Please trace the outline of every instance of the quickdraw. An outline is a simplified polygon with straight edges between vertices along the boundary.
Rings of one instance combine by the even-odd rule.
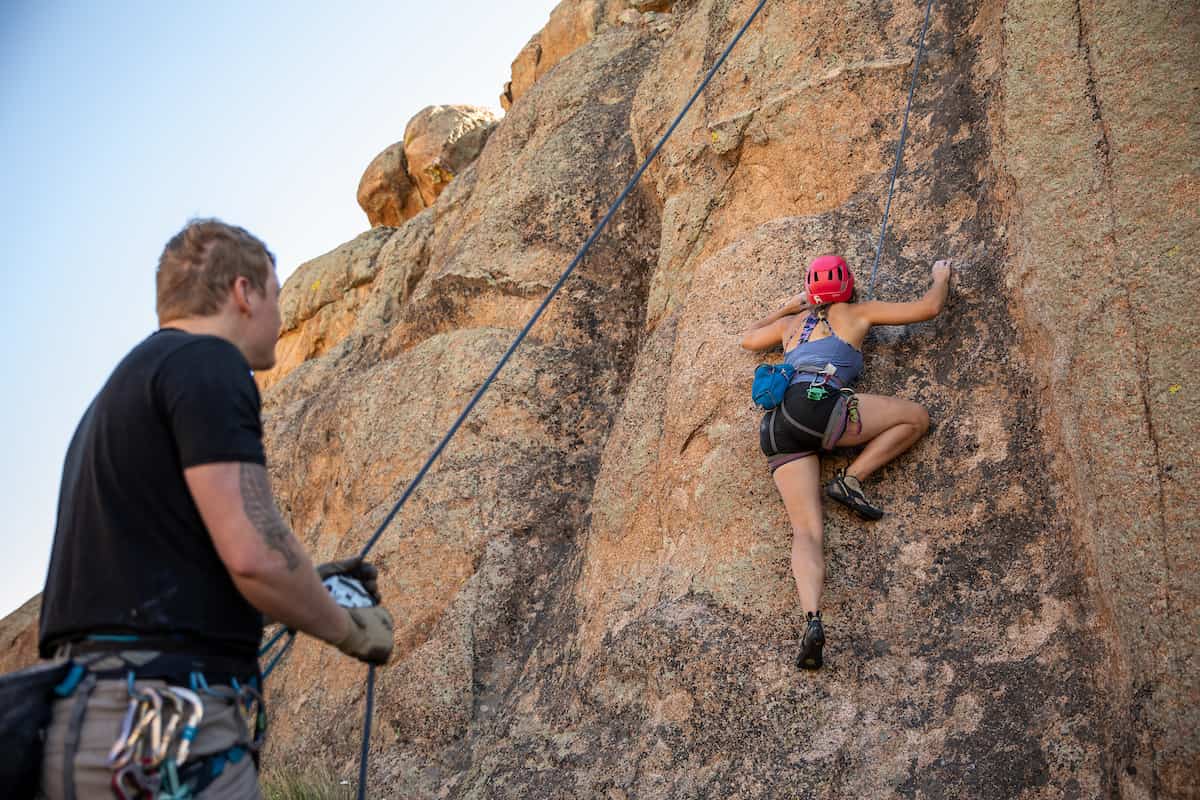
[[[130,702],[117,739],[109,753],[107,763],[113,770],[111,785],[116,796],[122,800],[168,797],[183,798],[189,795],[179,784],[178,769],[188,760],[190,747],[204,716],[203,702],[196,693],[186,688],[171,686],[159,688],[137,687],[131,672],[127,678]],[[164,777],[170,786],[163,792]]]

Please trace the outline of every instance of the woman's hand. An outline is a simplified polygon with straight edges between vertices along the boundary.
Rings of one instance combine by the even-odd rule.
[[[935,282],[943,281],[948,282],[951,275],[951,261],[948,259],[942,259],[935,262],[932,267],[932,277]]]
[[[806,290],[788,299],[783,306],[783,310],[789,313],[796,313],[809,307],[809,300]]]
[[[806,292],[802,292],[790,298],[778,309],[765,318],[758,321],[742,335],[741,346],[745,349],[755,351],[767,350],[781,345],[789,323],[788,317],[800,313],[811,306]]]

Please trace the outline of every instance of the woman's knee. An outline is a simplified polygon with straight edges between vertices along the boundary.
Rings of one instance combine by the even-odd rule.
[[[793,546],[815,546],[819,548],[822,544],[823,540],[823,533],[821,525],[803,524],[793,526]]]

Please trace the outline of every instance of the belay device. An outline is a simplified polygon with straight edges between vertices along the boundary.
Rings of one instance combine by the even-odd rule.
[[[340,606],[350,608],[370,607],[376,605],[375,601],[367,591],[360,581],[346,575],[338,574],[327,577],[323,580],[323,584],[329,592],[335,602]]]

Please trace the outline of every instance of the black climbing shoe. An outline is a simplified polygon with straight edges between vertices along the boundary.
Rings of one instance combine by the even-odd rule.
[[[828,496],[850,508],[863,518],[870,520],[879,520],[883,515],[883,510],[868,501],[863,493],[861,484],[857,478],[845,474],[845,470],[839,470],[835,478],[826,485],[825,490]]]
[[[822,652],[825,639],[823,626],[820,616],[820,610],[815,615],[811,612],[807,612],[807,625],[802,639],[800,652],[797,659],[797,666],[802,669],[811,670],[819,669],[823,664],[823,657]]]

